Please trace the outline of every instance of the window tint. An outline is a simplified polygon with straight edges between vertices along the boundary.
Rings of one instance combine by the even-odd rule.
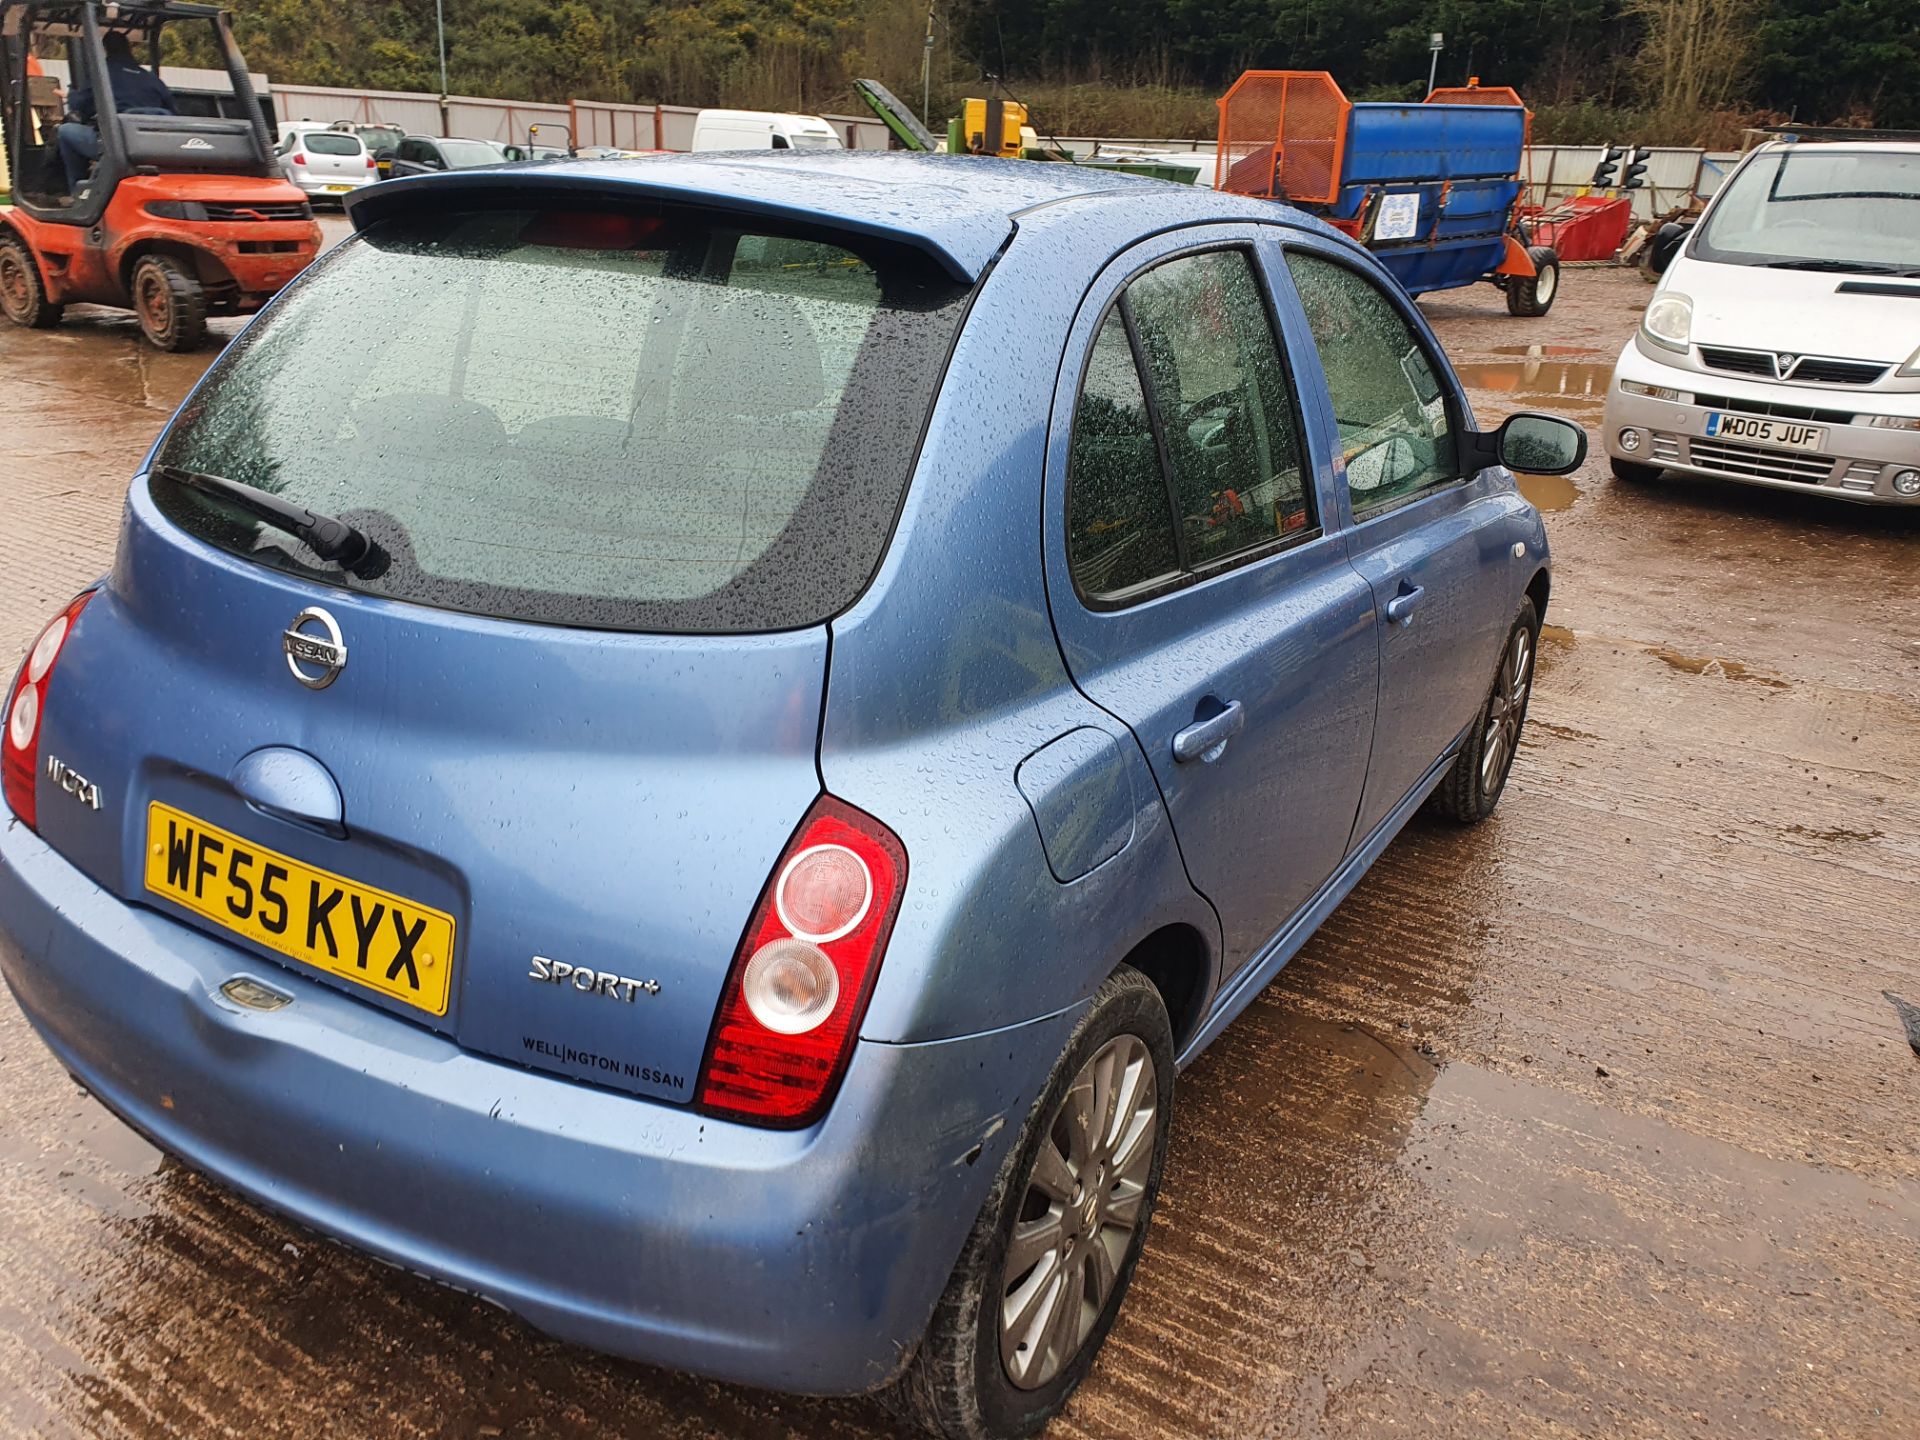
[[[861,243],[861,253],[813,240],[743,234],[695,214],[504,211],[383,221],[326,256],[220,359],[164,440],[162,463],[242,480],[360,525],[390,558],[386,570],[352,576],[320,563],[302,544],[197,492],[155,480],[155,504],[192,533],[274,567],[371,593],[511,618],[634,629],[714,631],[776,630],[820,622],[850,603],[878,563],[894,521],[965,292],[917,252]]]
[[[305,146],[314,153],[338,156],[353,156],[361,154],[364,147],[357,135],[339,132],[312,132],[305,137]]]
[[[1423,347],[1392,301],[1369,280],[1341,265],[1291,251],[1287,259],[1318,349],[1336,416],[1353,505],[1358,515],[1455,479],[1460,470],[1443,391]]]
[[[1067,499],[1068,566],[1080,591],[1093,599],[1113,598],[1146,583],[1178,572],[1179,564],[1166,485],[1141,383],[1119,308],[1108,315],[1090,358],[1074,422]]]
[[[1199,568],[1233,554],[1311,528],[1294,408],[1263,296],[1246,252],[1226,249],[1182,258],[1154,268],[1133,282],[1127,293],[1164,433],[1189,568]]]

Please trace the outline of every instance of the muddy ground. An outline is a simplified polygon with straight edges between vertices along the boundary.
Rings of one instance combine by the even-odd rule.
[[[1169,1173],[1144,1266],[1106,1354],[1054,1435],[1912,1437],[1920,1404],[1920,1065],[1883,990],[1919,1002],[1920,520],[1796,495],[1687,481],[1630,489],[1592,462],[1574,480],[1537,486],[1559,563],[1531,726],[1499,816],[1471,833],[1418,821],[1254,1007],[1180,1081]],[[869,1436],[889,1428],[868,1404],[781,1399],[624,1364],[549,1342],[484,1304],[370,1262],[278,1221],[164,1159],[79,1092],[0,998],[0,1435],[59,1437]],[[108,564],[126,477],[207,357],[156,356],[118,319],[79,313],[55,333],[0,332],[0,646],[8,667],[43,617]],[[1490,290],[1426,303],[1488,420],[1521,403],[1596,424],[1609,365],[1647,296],[1632,274],[1578,270],[1548,319],[1510,320]]]

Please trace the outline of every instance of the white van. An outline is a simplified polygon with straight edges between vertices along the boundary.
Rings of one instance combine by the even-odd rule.
[[[789,113],[704,108],[696,117],[691,149],[696,152],[707,151],[789,149],[845,149],[844,143],[836,131],[821,117]]]
[[[1604,446],[1616,478],[1647,482],[1669,470],[1872,503],[1920,504],[1920,143],[1849,141],[1769,144],[1752,152],[1720,189],[1691,233],[1670,225],[1656,240],[1650,261],[1663,275],[1636,334],[1619,357],[1605,409]]]

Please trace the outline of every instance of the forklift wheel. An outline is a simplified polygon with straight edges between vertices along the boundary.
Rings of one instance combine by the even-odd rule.
[[[14,324],[28,328],[50,328],[60,323],[64,307],[50,302],[37,266],[25,244],[15,236],[8,235],[0,239],[0,308]]]
[[[1548,246],[1532,246],[1526,251],[1537,272],[1532,276],[1508,275],[1505,289],[1508,310],[1514,316],[1535,317],[1547,315],[1557,295],[1560,278],[1560,261],[1556,251]]]
[[[147,255],[138,262],[132,275],[132,304],[144,335],[155,347],[164,351],[182,351],[192,349],[204,339],[207,328],[206,298],[200,283],[177,260],[165,255]]]

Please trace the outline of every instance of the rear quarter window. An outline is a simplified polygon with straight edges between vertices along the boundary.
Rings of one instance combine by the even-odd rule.
[[[967,293],[917,251],[809,236],[743,233],[691,214],[512,211],[384,221],[325,257],[223,357],[162,442],[160,463],[248,482],[357,525],[388,557],[379,573],[349,575],[207,495],[154,478],[155,504],[190,533],[269,565],[369,593],[507,618],[624,629],[705,632],[776,630],[818,623],[851,603],[879,564]]]

